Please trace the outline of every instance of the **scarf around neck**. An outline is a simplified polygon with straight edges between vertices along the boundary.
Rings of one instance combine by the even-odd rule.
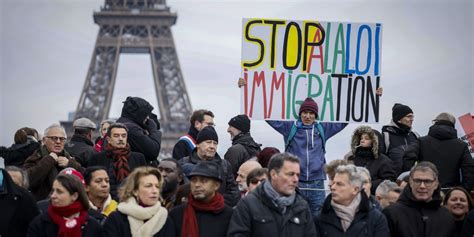
[[[331,205],[333,208],[336,214],[339,218],[343,229],[345,233],[346,232],[353,220],[357,211],[361,200],[361,196],[360,192],[359,192],[348,206],[343,206],[345,205],[335,203],[332,199],[331,201]]]
[[[191,193],[188,197],[188,202],[185,208],[183,218],[183,227],[181,231],[181,237],[199,237],[199,227],[197,223],[196,213],[194,212],[199,211],[217,213],[221,212],[225,208],[224,202],[224,198],[220,193],[216,192],[213,198],[207,203],[199,200],[195,200]]]
[[[83,206],[79,200],[76,200],[75,202],[67,206],[61,207],[57,207],[50,204],[48,207],[48,215],[54,223],[58,226],[58,237],[82,237],[82,231],[81,226],[84,225],[88,216],[87,211],[83,207]],[[74,217],[70,217],[77,213],[80,215]]]
[[[124,202],[119,203],[117,209],[122,213],[127,215],[128,220],[130,224],[131,233],[133,237],[152,236],[160,231],[166,222],[168,214],[166,208],[162,207],[160,202],[158,202],[154,205],[149,207],[143,207],[139,205],[133,196]]]
[[[287,208],[295,202],[296,194],[297,193],[293,193],[293,194],[289,196],[285,196],[281,195],[272,187],[271,182],[267,180],[263,184],[262,183],[264,192],[268,195],[272,202],[281,212],[283,214],[286,212]]]
[[[127,144],[125,148],[117,148],[113,147],[110,143],[107,143],[106,148],[106,154],[107,158],[111,158],[114,162],[114,167],[113,172],[116,178],[119,182],[126,178],[129,174],[130,173],[130,169],[128,163],[131,154],[131,150],[129,144]]]

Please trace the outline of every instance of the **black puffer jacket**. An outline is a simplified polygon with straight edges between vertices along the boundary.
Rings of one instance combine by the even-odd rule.
[[[274,205],[272,201],[263,190],[263,184],[260,184],[255,190],[241,200],[236,207],[229,226],[228,237],[265,237],[269,236],[288,237],[299,236],[312,237],[317,236],[311,212],[307,203],[301,196],[297,195],[294,203],[288,207],[284,214]]]
[[[156,164],[160,149],[161,149],[161,138],[162,134],[160,130],[159,132],[160,126],[155,114],[151,113],[153,107],[145,100],[138,97],[127,97],[127,98],[122,109],[121,117],[116,122],[125,124],[128,129],[128,142],[130,145],[132,151],[142,153],[145,157],[148,164]],[[150,118],[145,121],[148,115]]]
[[[347,159],[353,161],[354,165],[364,167],[368,169],[370,173],[372,184],[371,193],[374,194],[376,189],[380,183],[387,179],[388,180],[395,181],[396,177],[392,161],[388,157],[383,154],[379,154],[377,160],[374,156],[373,153],[369,151],[359,147],[354,155],[351,156]]]
[[[95,149],[94,148],[94,143],[86,137],[78,135],[76,135],[76,134],[72,136],[70,141],[65,145],[64,149],[81,164],[81,166],[85,167],[87,166],[87,162],[90,157],[91,156],[96,153]]]
[[[332,237],[347,236],[356,237],[360,236],[369,237],[388,237],[390,234],[385,216],[378,210],[373,207],[364,192],[361,192],[361,201],[357,212],[354,218],[346,232],[343,230],[340,219],[336,214],[331,204],[331,195],[328,195],[323,205],[322,211],[315,219],[316,228],[320,237]]]
[[[442,187],[453,187],[462,185],[468,190],[474,189],[474,161],[469,152],[467,144],[466,144],[457,138],[457,131],[453,126],[436,124],[430,127],[428,135],[420,138],[418,143],[412,146],[411,152],[405,155],[404,160],[404,169],[408,170],[418,161],[429,161],[436,165],[439,172],[439,180]],[[462,180],[461,179],[459,173],[461,170]]]
[[[30,138],[28,138],[27,142],[23,144],[14,144],[10,147],[9,148],[5,147],[0,147],[0,157],[3,157],[4,159],[5,166],[13,166],[22,167],[26,159],[31,155],[40,147],[40,143]]]
[[[237,173],[240,166],[246,161],[254,156],[261,151],[261,144],[256,143],[249,133],[239,133],[232,141],[232,145],[227,151],[224,156],[225,160],[229,161],[232,167],[234,177],[237,177]]]
[[[224,180],[221,184],[220,189],[219,187],[219,192],[224,196],[225,204],[231,207],[235,206],[240,199],[240,192],[238,188],[237,184],[233,176],[231,166],[229,162],[222,159],[217,153],[212,161],[218,163],[222,168]],[[190,173],[193,167],[201,161],[201,160],[197,154],[197,150],[195,149],[190,156],[182,158],[180,162],[183,168],[183,171],[186,176]]]
[[[402,173],[403,159],[404,155],[406,151],[410,145],[416,143],[418,139],[418,134],[412,131],[399,128],[393,121],[390,125],[383,126],[382,131],[382,139],[384,139],[379,142],[383,145],[379,146],[382,148],[381,152],[389,157],[392,161],[394,166],[394,170],[397,176]],[[388,148],[387,145],[386,140],[388,140]]]
[[[385,208],[383,211],[386,217],[391,232],[391,236],[396,237],[450,237],[454,232],[455,226],[454,219],[449,211],[445,207],[440,206],[441,202],[440,189],[435,190],[431,201],[427,202],[421,202],[416,200],[412,194],[410,186],[407,185],[400,196],[397,202]]]
[[[348,160],[353,161],[354,165],[364,167],[368,169],[370,173],[372,184],[371,193],[374,194],[376,189],[381,182],[386,179],[393,181],[395,181],[396,177],[394,168],[393,163],[387,156],[379,152],[379,138],[375,131],[368,126],[359,126],[354,132],[352,136],[351,143],[351,153],[348,158]],[[372,147],[365,148],[359,146],[361,138],[363,134],[367,134],[372,142]]]

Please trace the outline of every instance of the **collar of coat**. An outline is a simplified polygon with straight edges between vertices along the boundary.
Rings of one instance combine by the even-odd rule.
[[[362,212],[366,213],[368,212],[373,208],[371,204],[370,203],[369,199],[364,191],[363,190],[359,193],[361,193],[361,200],[359,205],[358,212]],[[330,193],[325,200],[322,208],[322,212],[327,214],[328,213],[332,210],[331,202],[331,198],[332,196]]]

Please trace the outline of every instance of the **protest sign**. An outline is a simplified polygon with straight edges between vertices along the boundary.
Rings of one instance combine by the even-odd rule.
[[[241,77],[247,82],[242,91],[242,112],[255,119],[293,120],[297,118],[299,106],[306,97],[311,97],[319,104],[319,121],[334,121],[358,123],[371,123],[379,121],[379,112],[380,100],[376,93],[376,88],[380,88],[381,74],[381,47],[382,25],[377,23],[351,23],[262,19],[243,19],[242,36],[242,44]]]
[[[464,131],[465,135],[461,137],[461,140],[468,144],[471,155],[472,156],[474,157],[474,116],[473,116],[469,113],[468,113],[458,117],[458,118]]]

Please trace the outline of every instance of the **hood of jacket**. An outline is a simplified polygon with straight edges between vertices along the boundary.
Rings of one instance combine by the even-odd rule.
[[[446,125],[442,125],[434,124],[429,129],[428,135],[440,140],[444,140],[457,139],[457,130],[454,128]]]
[[[399,202],[407,206],[414,207],[430,209],[439,209],[441,206],[442,199],[440,193],[440,185],[438,185],[438,187],[433,193],[432,200],[428,201],[428,202],[416,200],[411,190],[410,184],[407,184],[399,198],[397,202]]]
[[[126,101],[122,102],[124,103],[122,110],[121,117],[129,118],[130,119],[136,123],[142,125],[146,118],[146,117],[150,115],[152,110],[154,109],[147,101],[141,98],[137,97],[127,97]]]
[[[359,146],[361,137],[363,134],[367,134],[372,142],[372,146],[371,150],[375,159],[379,158],[378,157],[379,151],[379,145],[378,136],[377,136],[372,128],[368,126],[363,125],[355,129],[351,139],[351,150],[352,154],[356,154],[357,147]]]

